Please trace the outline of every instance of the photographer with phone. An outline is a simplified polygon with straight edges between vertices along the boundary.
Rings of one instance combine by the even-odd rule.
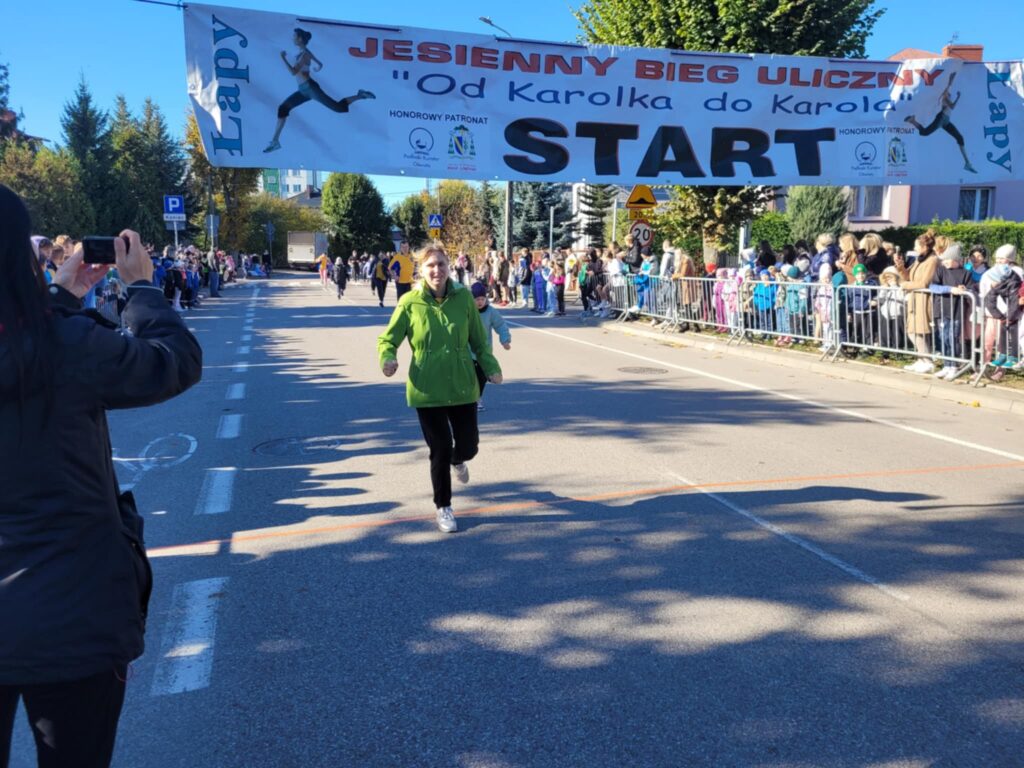
[[[130,494],[120,494],[113,465],[106,410],[153,405],[182,393],[201,378],[202,349],[151,281],[153,267],[135,231],[109,240],[119,274],[127,288],[127,302],[120,319],[125,332],[96,314],[81,311],[80,300],[110,268],[105,264],[87,264],[81,247],[62,264],[48,287],[32,250],[29,214],[19,197],[0,185],[0,339],[0,577],[0,766],[7,765],[14,718],[19,700],[23,700],[36,742],[40,766],[102,768],[110,764],[130,662],[142,654],[144,626],[152,579],[142,540],[142,523]]]

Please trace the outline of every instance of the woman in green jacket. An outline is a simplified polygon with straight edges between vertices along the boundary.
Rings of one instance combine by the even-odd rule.
[[[398,368],[397,349],[407,338],[413,353],[407,385],[408,406],[416,408],[424,437],[430,451],[431,476],[438,528],[445,533],[456,532],[457,526],[451,506],[451,469],[453,465],[459,482],[468,483],[469,471],[466,465],[478,452],[477,402],[480,395],[471,349],[491,383],[503,383],[500,366],[490,350],[487,337],[471,292],[463,286],[449,279],[449,258],[441,247],[431,247],[425,252],[421,267],[423,279],[420,287],[403,295],[386,329],[378,339],[379,360],[385,376],[393,376]]]

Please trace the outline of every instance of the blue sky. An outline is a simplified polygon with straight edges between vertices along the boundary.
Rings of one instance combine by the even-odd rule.
[[[0,0],[0,61],[11,65],[11,103],[25,113],[24,128],[31,134],[59,141],[61,111],[83,73],[100,105],[109,108],[117,94],[123,94],[134,109],[149,95],[159,104],[175,131],[181,130],[187,106],[183,33],[180,13],[175,9],[122,0]],[[266,10],[367,22],[486,33],[490,30],[477,19],[484,14],[517,36],[539,39],[568,40],[577,37],[577,24],[570,10],[578,0],[517,0],[513,3],[490,0],[439,3],[420,0],[386,0],[380,3],[355,3],[324,0],[248,0],[223,4]],[[987,60],[1024,59],[1024,3],[1001,0],[893,0],[877,4],[887,9],[868,45],[869,56],[881,59],[907,46],[938,51],[956,34],[961,43],[983,43]],[[388,204],[419,188],[415,179],[375,176]]]

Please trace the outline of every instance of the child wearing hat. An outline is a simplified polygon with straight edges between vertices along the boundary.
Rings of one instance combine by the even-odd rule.
[[[481,282],[475,282],[470,288],[480,315],[481,321],[486,332],[486,341],[488,349],[493,349],[492,332],[497,332],[501,344],[506,351],[511,349],[511,333],[505,320],[498,310],[489,303],[487,296],[487,287]],[[471,350],[481,395],[478,404],[478,411],[484,410],[482,395],[487,381],[487,377]]]
[[[848,300],[850,315],[850,342],[859,346],[870,347],[874,342],[874,332],[872,320],[873,312],[874,291],[869,280],[870,275],[866,265],[858,263],[851,268],[854,280],[854,286],[848,289]]]
[[[879,344],[886,350],[901,350],[906,348],[904,313],[905,307],[905,293],[900,286],[901,278],[898,268],[891,266],[884,269],[881,275],[881,286],[873,303],[878,313],[877,324],[879,335]],[[886,360],[889,352],[883,351],[882,356]]]

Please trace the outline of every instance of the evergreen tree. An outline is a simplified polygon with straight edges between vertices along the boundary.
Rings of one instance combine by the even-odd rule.
[[[568,188],[567,184],[543,182],[525,183],[520,182],[514,185],[513,226],[513,244],[515,248],[524,247],[535,249],[547,249],[549,245],[549,236],[551,208],[554,208],[554,227],[553,232],[554,248],[571,246],[574,239],[575,220],[572,214]]]
[[[338,173],[331,175],[324,186],[322,197],[322,210],[337,244],[344,254],[352,250],[366,251],[389,250],[393,247],[390,235],[391,221],[385,210],[382,197],[369,178],[362,174]]]
[[[579,194],[580,210],[579,233],[585,236],[589,246],[602,247],[606,244],[610,236],[606,238],[606,221],[614,198],[617,191],[613,184],[585,184]]]
[[[483,229],[486,234],[484,246],[485,250],[494,248],[496,243],[500,240],[499,231],[503,217],[504,195],[502,190],[491,186],[485,179],[477,190],[478,202]]]
[[[71,101],[66,103],[61,119],[64,143],[70,153],[76,160],[81,170],[82,186],[95,211],[96,233],[111,233],[122,228],[116,219],[118,204],[116,200],[120,184],[112,175],[113,158],[108,114],[94,105],[91,93],[83,77],[80,82]]]
[[[864,57],[866,41],[883,10],[875,10],[873,0],[655,0],[587,0],[575,13],[585,40],[589,42],[696,51],[780,54],[837,57]],[[696,226],[707,248],[722,245],[725,234],[760,211],[777,193],[772,187],[676,187],[669,215],[679,216],[673,223],[676,228]]]
[[[792,237],[796,240],[804,239],[811,245],[818,235],[826,233],[838,237],[845,227],[849,209],[849,199],[845,189],[838,187],[795,186],[790,188],[787,200],[787,211]]]
[[[0,63],[0,157],[3,153],[3,143],[18,136],[18,121],[24,117],[20,111],[16,113],[12,111],[9,102],[9,65],[5,63]],[[5,115],[8,111],[11,115]]]

